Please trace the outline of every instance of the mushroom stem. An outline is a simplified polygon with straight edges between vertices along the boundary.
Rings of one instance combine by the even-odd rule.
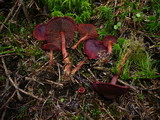
[[[61,32],[62,42],[62,52],[64,60],[64,64],[66,64],[65,69],[64,67],[64,72],[68,75],[69,75],[71,70],[70,71],[71,67],[71,64],[70,59],[68,55],[68,53],[66,49],[66,42],[64,32]]]
[[[49,66],[51,66],[53,62],[53,50],[50,50],[49,57],[50,58],[49,62]]]
[[[86,57],[85,58],[83,61],[79,62],[79,63],[71,72],[72,75],[74,75],[82,66],[86,61],[87,60],[89,59]]]
[[[122,61],[119,67],[118,68],[118,75],[120,75],[122,71],[122,69],[126,61],[129,54],[129,51],[127,51],[123,57]]]
[[[77,47],[80,43],[88,38],[88,34],[87,34],[81,38],[73,47],[72,45],[72,49],[76,49]]]
[[[108,53],[112,53],[112,41],[108,41]]]
[[[122,61],[119,67],[118,66],[118,71],[116,75],[114,76],[113,77],[111,81],[111,84],[116,84],[117,81],[122,71],[122,69],[126,61],[129,54],[129,51],[127,51],[123,57]]]
[[[119,77],[119,75],[115,75],[115,77],[114,75],[110,83],[115,85]]]

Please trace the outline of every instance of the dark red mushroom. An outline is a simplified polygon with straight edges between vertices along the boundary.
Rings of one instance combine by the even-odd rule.
[[[45,40],[45,32],[46,24],[43,23],[38,25],[34,28],[33,35],[36,39],[42,41],[40,40]]]
[[[46,44],[42,46],[42,49],[51,51],[50,52],[50,65],[52,64],[53,58],[53,51],[55,51],[62,50],[63,58],[64,58],[64,62],[66,66],[64,70],[65,73],[68,74],[70,73],[71,64],[66,47],[68,45],[73,41],[75,34],[75,33],[77,30],[77,26],[75,22],[72,18],[65,16],[67,17],[57,17],[53,18],[45,24],[41,24],[35,27],[33,34],[35,38],[37,38],[39,40],[46,40],[47,43]]]
[[[102,40],[103,41],[103,45],[108,48],[108,53],[112,53],[112,45],[117,42],[117,40],[114,36],[110,35],[106,35]]]
[[[116,85],[117,84],[112,81],[117,81],[118,77],[117,79],[117,76],[114,76],[111,82],[111,83],[98,82],[98,81],[92,83],[92,87],[97,93],[110,100],[111,100],[117,97],[118,96],[119,96],[128,92],[129,90],[130,89],[126,86]]]
[[[98,36],[96,29],[96,27],[94,25],[90,24],[79,24],[78,27],[78,31],[80,36],[80,40],[73,46],[72,45],[72,49],[76,49],[77,47],[81,42],[86,40],[90,38],[95,38],[95,40]]]
[[[68,55],[68,53],[66,49],[66,46],[70,44],[71,44],[71,43],[74,39],[75,33],[77,29],[77,26],[74,20],[68,17],[56,17],[52,19],[46,24],[45,39],[48,43],[56,44],[57,47],[62,49],[63,59],[64,57],[64,62],[66,66],[64,69],[64,72],[69,75],[70,73],[71,64],[70,59]]]
[[[46,40],[45,36],[46,28],[46,24],[43,23],[38,25],[34,28],[33,35],[36,39],[41,41]],[[53,51],[57,50],[55,51],[57,51],[58,48],[56,48],[56,45],[50,44],[46,44],[42,46],[43,51],[44,50],[46,50],[50,51],[50,55],[49,53],[50,56],[49,65],[51,65],[53,61]]]
[[[78,90],[79,93],[84,93],[85,92],[85,88],[83,87],[79,87]]]
[[[123,65],[124,65],[126,60],[129,53],[128,51],[124,56],[122,61],[118,69],[118,73],[113,77],[110,83],[99,82],[97,81],[92,83],[91,85],[93,89],[94,90],[101,95],[106,98],[110,100],[111,100],[117,97],[118,96],[119,96],[128,92],[129,90],[130,89],[126,86],[116,85],[118,84],[116,84],[122,70]]]
[[[85,41],[83,48],[84,52],[89,58],[90,59],[98,59],[99,57],[98,53],[101,52],[107,52],[106,49],[106,48],[102,43],[101,41],[94,39],[89,39]]]
[[[82,65],[89,59],[98,59],[99,57],[99,55],[97,55],[101,52],[107,52],[106,49],[107,48],[103,46],[102,42],[96,39],[92,39],[94,38],[90,39],[87,39],[84,44],[83,47],[83,49],[84,53],[89,57],[87,57],[77,65],[78,66],[74,68],[71,73],[72,73],[72,75],[81,68]]]

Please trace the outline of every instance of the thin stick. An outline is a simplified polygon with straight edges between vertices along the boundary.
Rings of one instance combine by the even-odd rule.
[[[5,72],[6,75],[11,83],[15,88],[17,90],[27,95],[32,97],[41,101],[43,100],[43,98],[39,98],[39,97],[29,93],[21,89],[15,84],[10,75],[7,68],[3,57],[1,58],[2,62]]]
[[[7,108],[4,110],[3,109],[3,114],[1,116],[1,120],[4,120],[4,118],[6,114]]]
[[[12,99],[16,93],[16,91],[13,91],[15,92],[11,95],[12,96],[8,98],[6,102],[2,105],[0,109],[3,109],[10,101]]]
[[[1,25],[0,28],[0,34],[2,30],[4,26],[4,25],[9,19],[13,14],[14,10],[17,6],[18,5],[18,1],[16,1],[14,5],[11,9],[7,17],[5,18],[4,22],[5,23]]]
[[[104,108],[102,108],[109,116],[112,120],[116,120],[115,119],[111,114],[109,111]]]
[[[63,87],[63,84],[49,80],[46,79],[47,82],[58,86]]]
[[[133,90],[137,92],[137,88],[123,81],[119,79],[117,81],[126,86],[127,86]]]
[[[19,0],[19,2],[22,6],[23,11],[26,18],[28,22],[28,23],[32,23],[31,22],[26,6],[25,8],[25,4],[23,0]]]

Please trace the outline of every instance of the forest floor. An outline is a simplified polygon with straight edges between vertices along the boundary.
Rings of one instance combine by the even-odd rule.
[[[113,1],[109,0],[107,2],[90,0],[91,9],[93,9],[89,15],[77,13],[77,16],[65,13],[64,10],[65,8],[67,12],[67,5],[64,9],[56,12],[52,11],[49,5],[42,2],[31,0],[16,0],[6,1],[0,0],[0,119],[3,120],[160,120],[160,0],[144,0],[137,2],[134,0],[129,1],[131,2],[117,0]],[[129,87],[129,92],[112,100],[109,100],[92,89],[91,85],[95,80],[108,83],[115,74],[114,69],[119,61],[118,56],[114,50],[111,60],[107,63],[101,62],[99,59],[95,60],[86,60],[84,64],[75,74],[70,76],[67,80],[63,78],[63,71],[65,67],[61,52],[54,52],[54,63],[49,67],[49,62],[48,52],[41,49],[42,42],[36,40],[33,36],[33,31],[35,26],[48,21],[55,16],[62,16],[62,14],[70,16],[78,23],[86,23],[95,25],[99,35],[99,39],[101,39],[107,34],[111,34],[122,39],[129,40],[133,43],[135,41],[139,41],[143,48],[144,55],[148,55],[148,57],[143,59],[143,55],[139,54],[142,63],[138,64],[144,67],[143,69],[136,67],[136,63],[132,63],[128,60],[130,64],[126,64],[122,74],[118,80],[117,84]],[[83,53],[82,44],[75,50],[67,48],[72,63],[72,69],[87,56]],[[85,91],[81,93],[78,89],[83,87]],[[78,39],[75,39],[71,46],[75,44]],[[75,13],[76,11],[75,5],[73,6]],[[90,3],[87,0],[83,3]],[[76,7],[81,11],[81,8]]]

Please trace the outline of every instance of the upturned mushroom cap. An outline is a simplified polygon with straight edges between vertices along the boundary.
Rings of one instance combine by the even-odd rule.
[[[117,42],[117,40],[114,36],[110,35],[106,35],[102,40],[103,41],[103,45],[106,47],[108,47],[109,42],[112,46],[112,44]]]
[[[103,46],[102,42],[95,39],[89,39],[85,41],[83,48],[84,52],[89,58],[90,59],[95,59],[99,58],[98,54],[100,51],[104,51],[105,52],[106,51],[107,52],[105,47]]]
[[[42,41],[40,40],[45,40],[45,34],[46,24],[43,23],[38,25],[34,28],[33,35],[36,39]]]
[[[85,36],[85,35],[89,36],[86,38],[97,38],[98,36],[96,29],[96,27],[94,25],[90,24],[79,24],[78,26],[78,30],[80,37],[81,38]]]
[[[94,90],[99,94],[108,99],[109,100],[111,100],[115,98],[128,92],[129,90],[130,89],[126,86],[116,85],[109,83],[99,82],[97,81],[93,83],[92,82],[91,86],[93,89]]]
[[[48,43],[53,43],[59,46],[60,48],[61,46],[61,41],[62,43],[61,38],[62,40],[61,36],[61,32],[63,32],[65,36],[65,39],[68,46],[74,39],[76,29],[77,31],[77,26],[75,22],[72,18],[65,16],[67,17],[55,17],[51,19],[51,20],[47,22],[46,26],[45,39]]]

